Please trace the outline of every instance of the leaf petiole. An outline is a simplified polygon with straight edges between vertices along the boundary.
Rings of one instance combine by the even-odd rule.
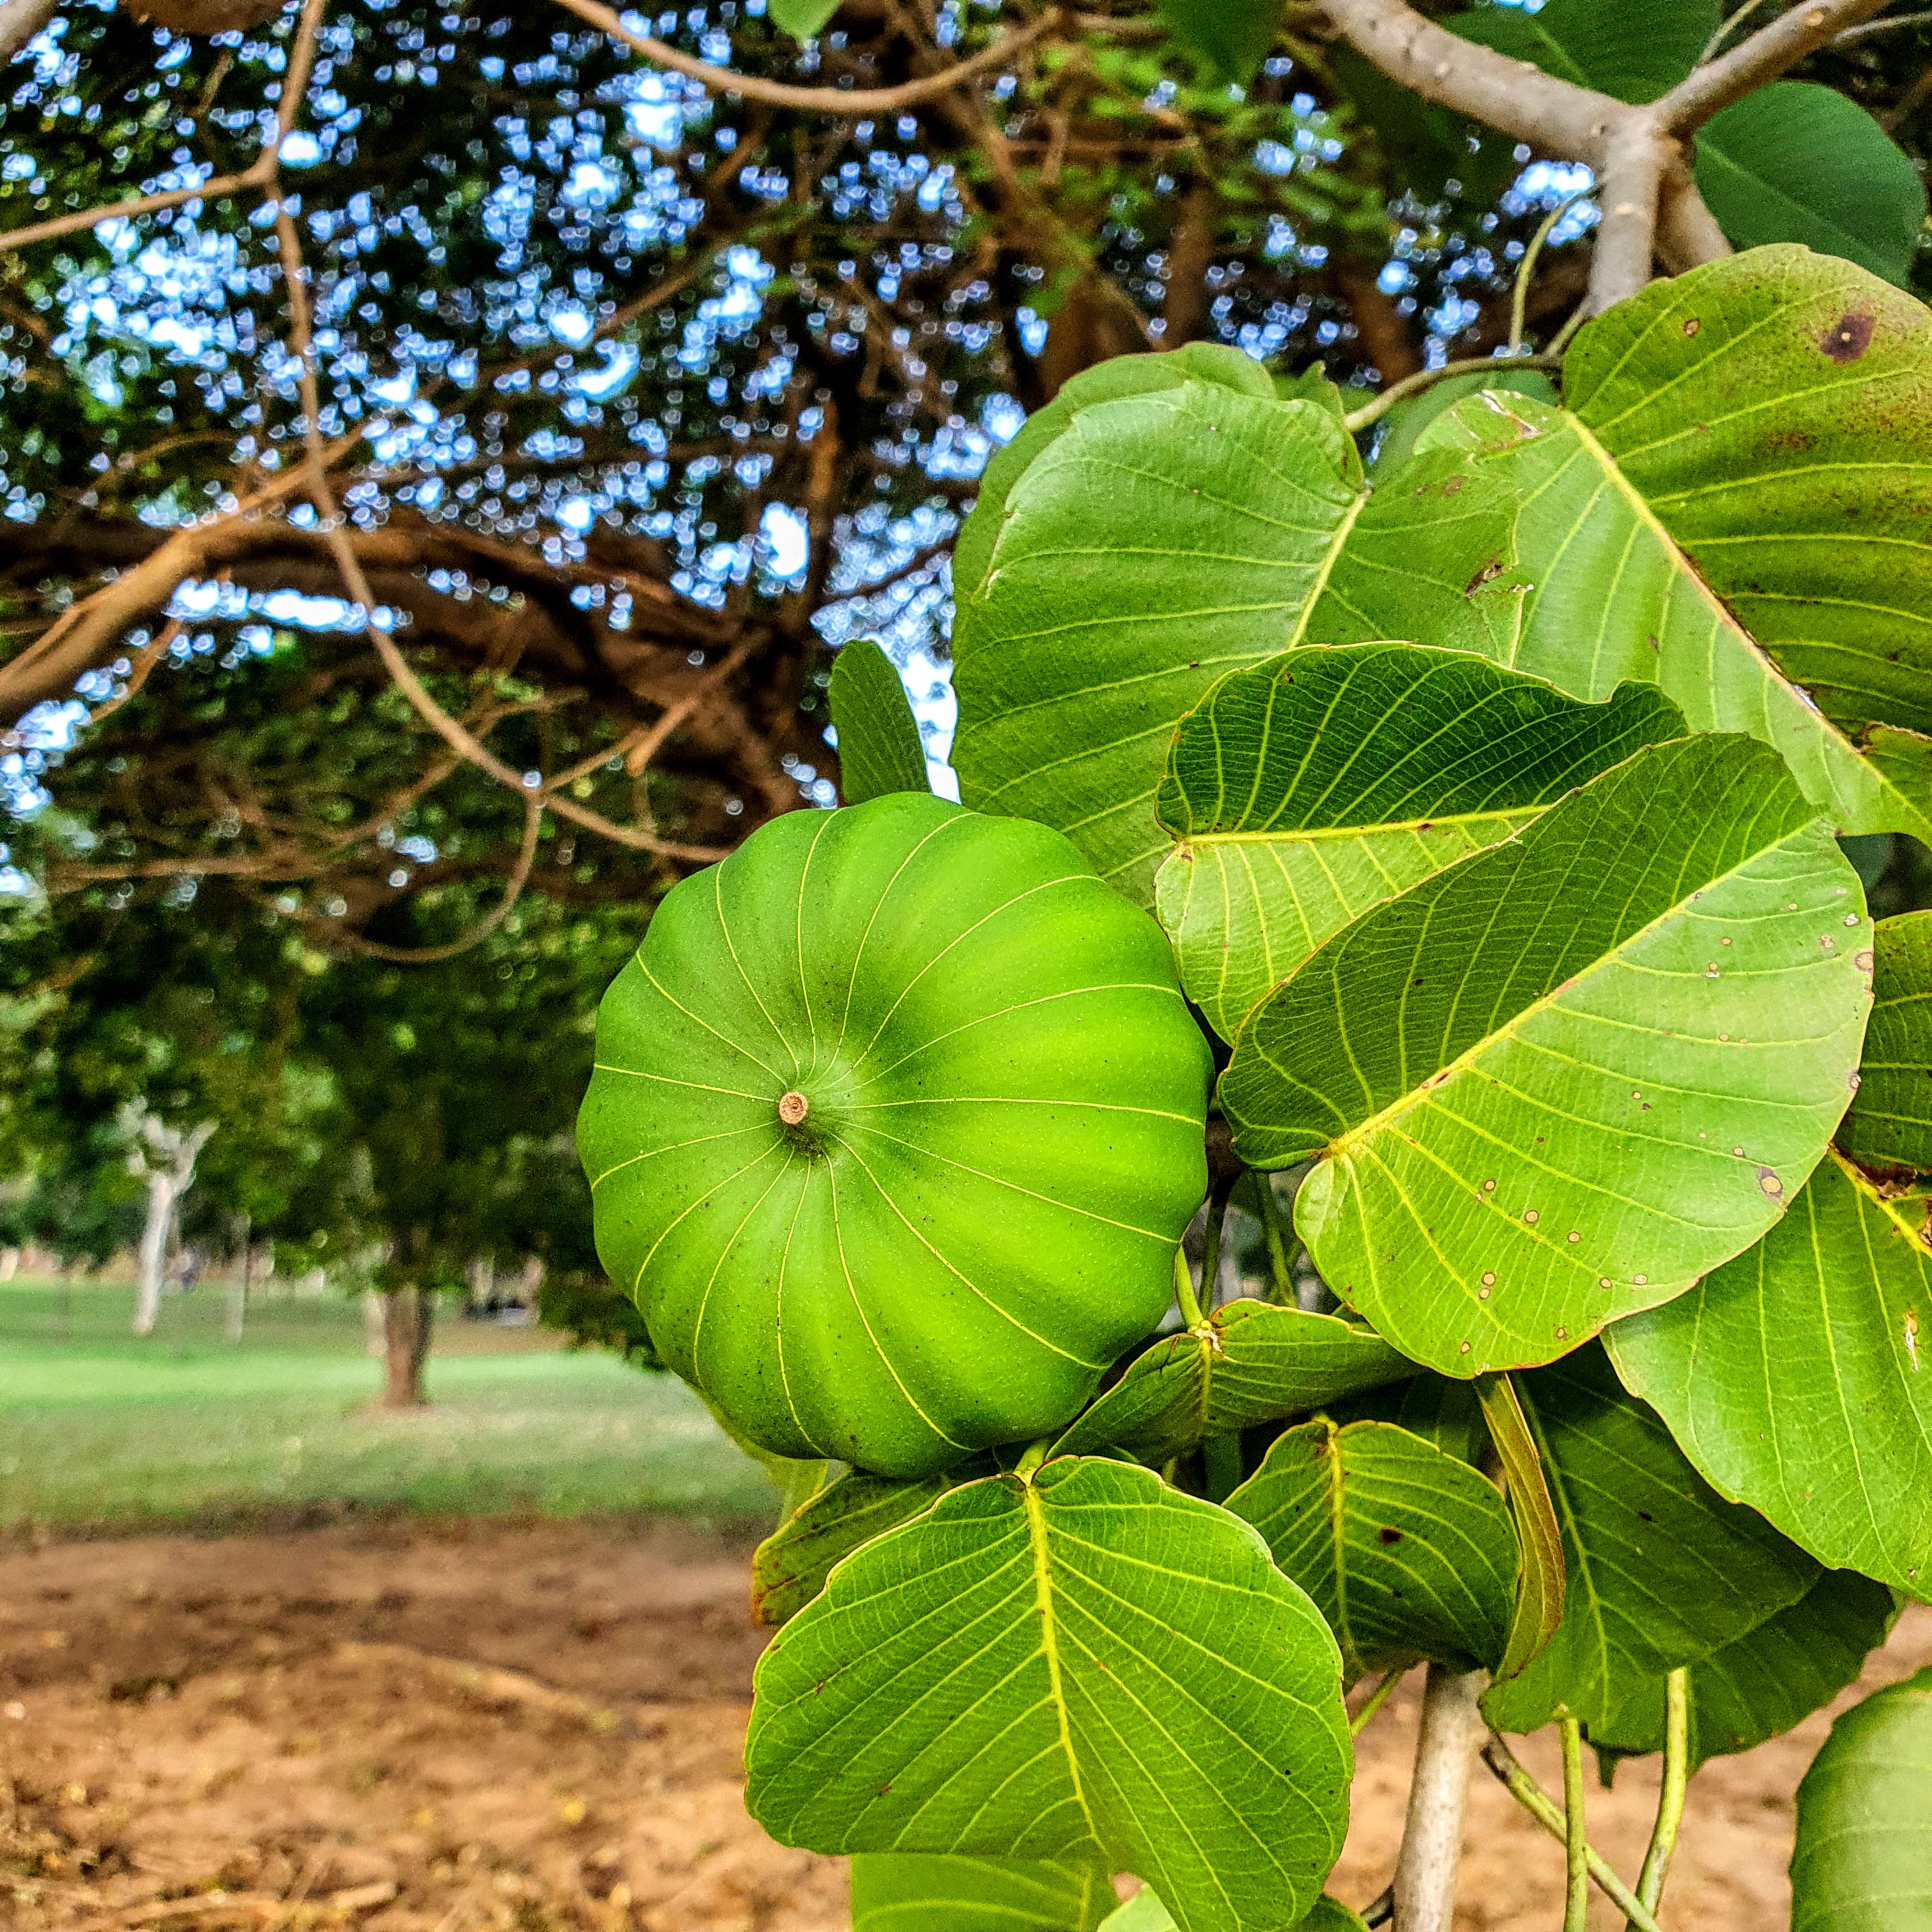
[[[1174,1268],[1176,1298],[1185,1324],[1191,1330],[1198,1330],[1205,1326],[1205,1319],[1195,1288],[1184,1246],[1178,1244],[1174,1251]]]
[[[1659,1904],[1672,1858],[1684,1807],[1689,1772],[1688,1728],[1690,1697],[1688,1668],[1681,1666],[1670,1672],[1666,1678],[1666,1719],[1663,1774],[1656,1822],[1638,1882],[1637,1894],[1642,1905],[1654,1914]]]
[[[1358,1712],[1350,1720],[1351,1736],[1358,1736],[1386,1703],[1406,1673],[1399,1667],[1387,1672]]]
[[[1485,1763],[1519,1803],[1553,1837],[1568,1844],[1564,1809],[1551,1799],[1515,1758],[1502,1737],[1492,1732],[1481,1754]],[[1654,1917],[1586,1839],[1582,1850],[1588,1874],[1638,1932],[1662,1932]]]
[[[1586,1932],[1589,1880],[1580,1722],[1567,1714],[1559,1719],[1564,1784],[1564,1831],[1568,1883],[1564,1932]]]

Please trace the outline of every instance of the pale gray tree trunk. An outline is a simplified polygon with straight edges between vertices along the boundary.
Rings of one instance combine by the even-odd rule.
[[[188,1132],[170,1126],[135,1102],[122,1111],[122,1125],[131,1144],[128,1159],[130,1172],[147,1182],[148,1210],[138,1251],[137,1296],[131,1328],[137,1336],[151,1334],[157,1324],[170,1236],[179,1198],[192,1183],[196,1161],[217,1124],[205,1121]]]
[[[151,1335],[157,1324],[164,1280],[167,1238],[172,1224],[175,1189],[171,1174],[166,1171],[153,1171],[147,1177],[148,1205],[138,1252],[137,1294],[131,1329],[137,1336]]]
[[[365,1352],[371,1359],[381,1360],[386,1356],[387,1347],[384,1298],[377,1291],[372,1288],[365,1290],[362,1298],[365,1328]]]
[[[1478,1703],[1486,1681],[1484,1672],[1455,1672],[1432,1663],[1428,1668],[1403,1839],[1393,1886],[1394,1932],[1452,1932],[1466,1787],[1483,1727]]]

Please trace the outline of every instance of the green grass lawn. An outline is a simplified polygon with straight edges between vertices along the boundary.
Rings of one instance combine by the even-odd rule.
[[[157,1334],[142,1341],[130,1334],[131,1288],[24,1281],[0,1286],[0,1527],[128,1527],[278,1514],[328,1503],[470,1514],[650,1510],[722,1518],[767,1513],[774,1494],[761,1471],[722,1437],[698,1400],[674,1377],[638,1372],[603,1352],[568,1352],[548,1332],[459,1322],[445,1306],[427,1376],[433,1407],[412,1414],[373,1411],[382,1366],[367,1355],[360,1306],[338,1295],[257,1295],[240,1343],[224,1340],[220,1284],[165,1300]]]

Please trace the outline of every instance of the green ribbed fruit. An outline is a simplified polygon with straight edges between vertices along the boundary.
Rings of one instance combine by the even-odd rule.
[[[1151,920],[1105,886],[1066,838],[1035,823],[981,816],[932,797],[899,793],[832,812],[796,812],[767,824],[722,863],[677,885],[601,1006],[595,1075],[578,1121],[601,1256],[611,1277],[635,1294],[660,1353],[744,1437],[782,1456],[832,1456],[887,1475],[942,1468],[980,1448],[1054,1431],[1080,1408],[1109,1364],[1157,1324],[1170,1299],[1173,1250],[1204,1192],[1203,1123],[1212,1063],[1179,991],[1167,944]]]

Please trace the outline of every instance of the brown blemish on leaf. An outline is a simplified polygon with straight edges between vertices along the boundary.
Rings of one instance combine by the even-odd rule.
[[[1868,313],[1849,311],[1824,332],[1818,339],[1818,347],[1829,359],[1841,365],[1856,362],[1864,354],[1870,344],[1876,319]]]
[[[1701,318],[1693,316],[1684,319],[1682,325],[1682,334],[1688,338],[1695,337],[1700,332],[1701,328]]]
[[[1392,1527],[1384,1526],[1378,1530],[1378,1540],[1384,1546],[1392,1545],[1403,1540],[1403,1532]]]
[[[1760,1189],[1768,1198],[1777,1198],[1782,1196],[1783,1185],[1780,1179],[1772,1168],[1761,1166],[1757,1172]]]

